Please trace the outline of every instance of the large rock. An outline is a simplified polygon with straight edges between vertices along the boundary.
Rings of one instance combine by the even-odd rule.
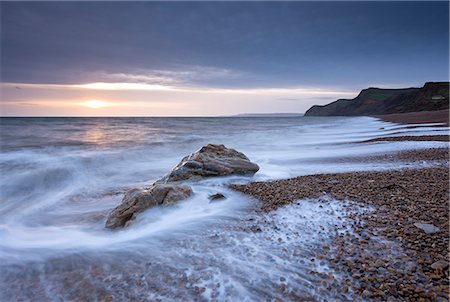
[[[181,162],[176,166],[164,177],[157,182],[161,183],[165,183],[188,180],[196,180],[208,177],[218,176],[255,174],[259,170],[259,166],[256,164],[251,162],[244,154],[233,149],[227,148],[223,145],[208,144],[197,151],[183,158]]]
[[[259,170],[259,166],[253,163],[243,154],[233,149],[229,149],[222,145],[216,145],[210,144],[203,147],[198,151],[184,158],[171,172],[148,188],[144,189],[132,189],[126,193],[120,205],[113,209],[107,218],[106,227],[112,229],[123,227],[139,213],[151,207],[162,205],[168,205],[187,198],[192,195],[192,189],[188,186],[178,185],[172,182],[187,180],[194,180],[212,176],[222,176],[236,174],[240,175],[253,174]]]
[[[153,184],[152,186],[146,189],[133,189],[127,192],[124,197],[121,204],[118,206],[107,216],[106,227],[112,229],[124,227],[128,221],[134,219],[137,214],[151,207],[159,205],[169,205],[181,200],[188,198],[192,195],[191,187],[172,184]]]

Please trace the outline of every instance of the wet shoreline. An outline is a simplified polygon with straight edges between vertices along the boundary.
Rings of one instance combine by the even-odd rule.
[[[366,140],[361,142],[362,143],[385,142],[383,141],[449,141],[449,135],[428,135],[424,136],[401,136],[383,137]]]
[[[269,212],[302,199],[329,197],[344,201],[351,200],[363,206],[374,208],[371,212],[358,215],[351,213],[346,217],[351,225],[352,232],[334,236],[332,245],[325,247],[316,257],[327,260],[333,268],[347,276],[342,284],[344,292],[352,291],[356,299],[436,301],[448,301],[449,260],[448,255],[449,234],[448,229],[449,214],[448,205],[448,148],[433,149],[403,152],[383,157],[392,161],[407,161],[413,164],[423,160],[433,160],[435,166],[427,167],[371,172],[361,172],[311,175],[269,182],[255,182],[244,185],[232,185],[233,189],[252,196],[262,201],[260,212]],[[429,235],[415,225],[415,223],[427,223],[439,228],[438,232]],[[362,158],[361,161],[384,160],[382,155],[369,158]],[[343,281],[333,280],[336,284]]]
[[[447,126],[449,125],[449,109],[443,109],[445,110],[429,111],[413,112],[393,114],[382,115],[374,116],[375,117],[388,122],[407,124],[413,124],[436,123],[441,123]]]

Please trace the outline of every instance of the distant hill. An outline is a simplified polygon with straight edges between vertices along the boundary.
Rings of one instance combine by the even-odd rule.
[[[356,98],[352,99],[340,99],[324,106],[315,105],[306,111],[305,116],[349,116],[372,115],[378,115],[398,113],[441,110],[449,108],[449,82],[428,82],[421,88],[390,89],[370,88],[362,90]]]

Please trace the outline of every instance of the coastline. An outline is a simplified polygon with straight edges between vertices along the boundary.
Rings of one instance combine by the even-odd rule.
[[[419,136],[401,136],[383,137],[371,139],[360,142],[361,143],[379,142],[384,141],[449,141],[449,135],[423,135]]]
[[[448,228],[449,216],[449,168],[449,147],[392,153],[373,157],[339,158],[335,161],[355,161],[368,162],[377,160],[410,163],[412,168],[383,171],[318,174],[265,182],[254,182],[242,185],[230,185],[232,189],[251,196],[261,201],[260,213],[271,212],[286,205],[308,199],[333,199],[345,202],[349,201],[366,208],[366,212],[360,213],[355,211],[347,213],[346,222],[352,231],[338,228],[330,246],[323,246],[314,259],[325,259],[333,269],[345,275],[345,279],[328,281],[329,290],[341,288],[344,293],[352,293],[356,299],[370,299],[382,301],[412,300],[419,301],[448,301],[449,293],[449,232]],[[384,116],[379,118],[389,122],[418,123],[448,123],[448,109],[430,114],[429,112]],[[401,141],[405,140],[426,141],[448,141],[448,135],[403,137],[385,137],[360,142],[367,143],[383,141]],[[419,166],[428,161],[432,166]],[[446,110],[446,120],[441,118]]]
[[[389,122],[405,124],[414,124],[437,123],[441,123],[446,125],[444,126],[449,126],[449,113],[450,115],[449,109],[444,109],[446,110],[430,111],[412,112],[395,114],[381,115],[377,115],[373,117]]]

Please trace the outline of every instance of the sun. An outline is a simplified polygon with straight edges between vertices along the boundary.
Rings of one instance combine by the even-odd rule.
[[[89,107],[94,109],[101,108],[109,106],[109,103],[105,102],[106,101],[96,100],[90,100],[83,103],[81,104],[84,106]]]

